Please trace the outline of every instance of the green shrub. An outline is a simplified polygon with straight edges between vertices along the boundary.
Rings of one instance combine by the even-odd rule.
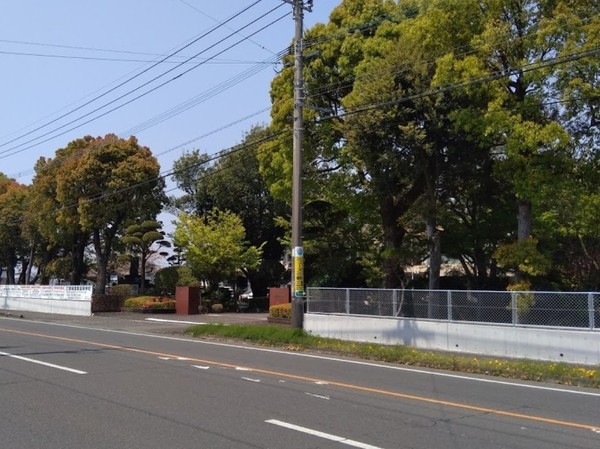
[[[176,307],[176,301],[174,300],[165,300],[167,301],[148,302],[144,304],[143,304],[142,308],[145,309],[175,309]]]
[[[154,296],[140,296],[125,300],[123,307],[127,308],[140,309],[176,309],[176,301],[171,299],[166,300],[162,298]]]
[[[145,303],[154,302],[157,298],[153,296],[137,296],[139,297],[134,297],[126,299],[123,304],[123,307],[128,308],[141,308]]]
[[[111,295],[121,296],[123,297],[128,296],[132,294],[132,286],[129,284],[120,284],[112,286],[108,289]]]
[[[288,304],[282,304],[271,306],[269,309],[269,314],[271,317],[278,318],[291,318],[291,303],[286,303]]]
[[[178,278],[176,284],[178,286],[183,286],[198,287],[200,286],[200,282],[193,274],[191,269],[187,266],[178,266],[177,269]]]
[[[169,293],[174,293],[176,288],[177,283],[179,279],[178,267],[174,266],[163,268],[157,271],[155,275],[155,288],[157,292],[165,291]]]
[[[222,313],[223,311],[223,305],[219,303],[216,303],[212,305],[211,309],[213,313]]]

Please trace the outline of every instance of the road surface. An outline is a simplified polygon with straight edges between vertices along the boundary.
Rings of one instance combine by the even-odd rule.
[[[133,332],[125,329],[101,329],[65,321],[57,323],[1,317],[0,322],[0,447],[10,449],[228,448],[362,448],[366,449],[501,448],[553,449],[600,448],[600,390],[564,387],[382,364],[318,355],[195,339],[166,332],[165,324],[146,322]],[[147,331],[152,325],[162,326],[159,334]]]

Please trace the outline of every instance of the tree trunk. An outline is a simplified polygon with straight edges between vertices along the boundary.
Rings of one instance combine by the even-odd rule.
[[[33,243],[30,252],[30,262],[27,268],[26,273],[25,281],[25,285],[29,285],[31,281],[31,276],[34,258],[35,256],[37,245],[36,243]]]
[[[518,223],[518,228],[517,233],[519,242],[523,241],[527,239],[531,236],[532,232],[532,205],[530,201],[526,200],[518,200],[518,217],[517,215]]]
[[[140,259],[140,265],[141,263],[140,271],[140,293],[144,295],[145,289],[145,280],[146,270],[147,256],[144,250],[142,252]]]
[[[435,217],[433,215],[429,215],[426,219],[426,234],[429,246],[429,264],[428,271],[429,277],[428,288],[433,291],[440,288],[441,253],[440,237]]]
[[[117,226],[113,225],[107,233],[101,237],[99,229],[94,230],[93,235],[93,241],[96,254],[97,274],[95,293],[98,294],[104,294],[107,280],[107,271],[110,255],[112,251],[112,245],[116,232]]]
[[[15,268],[17,261],[16,255],[14,251],[14,250],[9,248],[8,260],[7,269],[7,284],[11,285],[15,285],[16,284],[15,279]]]
[[[518,222],[517,235],[518,242],[522,242],[526,240],[531,236],[532,230],[532,206],[530,201],[519,199],[517,204],[518,208],[518,214],[517,218]],[[519,282],[526,282],[528,276],[517,268],[515,275],[516,281]]]
[[[393,198],[386,198],[381,203],[380,210],[383,226],[383,234],[384,254],[383,258],[384,280],[384,288],[403,288],[404,272],[399,253],[406,231],[400,224],[399,219],[400,217],[396,208],[393,203]]]
[[[21,271],[19,276],[18,283],[20,285],[26,285],[27,283],[27,275],[28,269],[30,265],[29,259],[25,258],[27,257],[22,257],[21,260]]]
[[[70,279],[69,281],[71,285],[80,285],[83,279],[85,267],[85,251],[88,241],[88,234],[79,233],[75,235],[73,244],[71,258],[72,256]]]
[[[93,291],[97,294],[103,294],[105,293],[107,274],[107,265],[108,265],[107,261],[102,262],[101,259],[105,259],[102,257],[97,257],[97,275],[95,291]]]

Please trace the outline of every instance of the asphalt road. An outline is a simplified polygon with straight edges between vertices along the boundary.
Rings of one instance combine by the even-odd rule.
[[[149,321],[142,315],[128,318],[98,317],[79,319],[36,317],[25,319],[0,317],[0,447],[8,449],[136,448],[290,448],[478,448],[600,448],[600,391],[522,382],[334,358],[322,355],[280,351],[208,340],[189,339],[179,332],[184,323]]]

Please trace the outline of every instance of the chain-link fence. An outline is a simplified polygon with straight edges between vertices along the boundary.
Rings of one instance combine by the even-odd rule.
[[[583,328],[594,330],[600,329],[600,293],[473,291],[429,290],[362,289],[308,288],[307,312],[390,317],[408,317],[412,318],[521,325]]]

